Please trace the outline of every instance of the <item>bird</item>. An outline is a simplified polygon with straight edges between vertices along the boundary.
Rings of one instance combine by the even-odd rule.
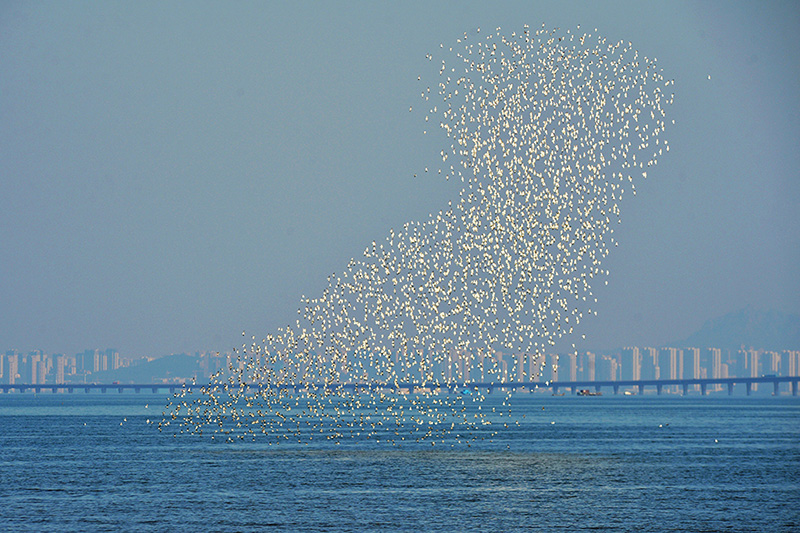
[[[635,194],[634,175],[649,176],[647,171],[670,146],[663,137],[673,81],[665,78],[654,58],[640,57],[631,43],[609,42],[596,33],[524,26],[520,32],[465,33],[452,47],[441,44],[431,80],[416,76],[425,86],[421,106],[409,105],[409,112],[422,112],[423,135],[437,122],[448,140],[439,151],[440,163],[423,163],[413,176],[442,176],[462,185],[453,201],[425,219],[407,222],[348,261],[341,272],[331,274],[318,297],[301,296],[295,322],[237,347],[235,361],[211,375],[209,386],[177,392],[157,429],[200,434],[213,428],[211,440],[231,443],[260,433],[270,445],[291,442],[307,444],[313,439],[338,443],[346,437],[395,446],[413,442],[462,444],[496,436],[493,426],[505,429],[513,420],[511,388],[506,391],[501,409],[482,409],[486,394],[460,394],[455,386],[476,381],[498,387],[519,377],[534,381],[548,366],[545,350],[566,334],[578,332],[585,318],[596,314],[592,282],[609,274],[602,263],[617,244],[611,223],[620,221],[623,194]],[[551,373],[557,372],[559,358],[551,356]]]

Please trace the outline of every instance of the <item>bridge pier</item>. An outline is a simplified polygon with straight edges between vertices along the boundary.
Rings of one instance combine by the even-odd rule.
[[[798,394],[798,382],[796,381],[792,381],[791,386],[792,394],[793,396],[797,396]]]
[[[779,383],[777,380],[773,382],[773,395],[775,396],[779,396],[780,393],[779,388]]]
[[[619,391],[619,385],[613,385],[613,391],[614,395],[617,395]]]
[[[662,393],[662,386],[660,383],[656,385],[657,389],[657,395],[661,395]]]
[[[576,392],[576,388],[575,386],[571,386],[570,389],[572,395],[574,395]]]
[[[643,395],[644,393],[644,386],[643,384],[639,384],[638,387],[638,393],[639,395]]]
[[[683,390],[683,394],[684,396],[688,395],[688,384],[684,383],[682,386]]]
[[[707,387],[706,383],[702,383],[700,384],[701,388],[701,395],[705,396],[706,394],[707,396]]]
[[[90,392],[90,388],[89,387],[85,387],[85,389],[84,389],[86,394],[88,394]]]
[[[727,385],[728,391],[728,395],[731,396],[733,395],[734,384],[733,382],[729,382]]]
[[[595,391],[598,393],[602,392],[601,391],[601,385],[596,385],[595,387]]]
[[[748,382],[746,384],[746,395],[749,396],[751,395],[752,387],[752,383]]]

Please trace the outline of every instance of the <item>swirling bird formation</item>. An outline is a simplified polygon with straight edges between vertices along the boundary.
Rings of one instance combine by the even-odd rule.
[[[501,384],[509,378],[509,366],[530,381],[539,375],[545,364],[544,351],[593,312],[592,280],[609,274],[601,265],[614,242],[612,224],[619,221],[619,201],[670,146],[658,136],[666,129],[665,105],[672,103],[671,80],[665,79],[654,58],[641,57],[630,43],[612,42],[591,33],[541,29],[533,31],[527,26],[519,33],[464,34],[447,54],[430,86],[419,76],[425,125],[436,120],[452,143],[442,151],[438,174],[464,183],[457,200],[428,219],[391,230],[383,242],[373,242],[341,271],[328,277],[328,285],[317,298],[302,298],[297,320],[260,340],[252,336],[207,386],[185,389],[173,398],[158,429],[178,433],[210,433],[215,440],[267,438],[268,442],[330,440],[359,437],[399,444],[405,441],[469,442],[494,435],[492,425],[513,423],[510,392],[500,410],[482,408],[483,393],[455,385],[472,382]]]

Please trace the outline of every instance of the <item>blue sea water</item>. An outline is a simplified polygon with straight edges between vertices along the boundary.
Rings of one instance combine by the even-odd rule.
[[[502,427],[494,438],[456,446],[409,443],[396,447],[370,440],[270,446],[263,442],[219,443],[204,437],[159,433],[146,419],[159,420],[166,400],[162,394],[0,394],[0,529],[6,531],[541,531],[564,530],[647,531],[800,531],[800,397],[609,396],[596,397],[516,395],[512,404],[521,426]],[[495,393],[486,402],[500,405],[503,397]]]

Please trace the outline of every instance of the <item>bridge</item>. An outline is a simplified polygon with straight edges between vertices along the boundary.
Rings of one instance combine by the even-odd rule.
[[[88,393],[94,390],[98,390],[105,394],[108,390],[116,390],[120,393],[126,390],[132,390],[138,394],[143,390],[151,390],[153,394],[162,391],[167,391],[174,393],[180,390],[184,387],[184,383],[156,384],[100,384],[96,383],[86,384],[67,383],[55,384],[21,384],[0,384],[0,392],[8,393],[15,390],[23,393],[29,391],[37,393],[50,390],[54,393],[61,391],[72,393],[77,390],[83,390]]]
[[[733,395],[734,385],[745,385],[746,394],[750,395],[755,384],[773,384],[773,395],[780,395],[780,384],[788,384],[793,396],[797,396],[800,376],[762,376],[757,377],[702,378],[694,379],[576,381],[520,381],[498,382],[364,382],[289,384],[274,385],[255,383],[227,384],[230,389],[249,390],[253,389],[260,390],[269,389],[295,393],[305,389],[320,390],[363,392],[381,390],[410,393],[428,391],[462,392],[484,390],[490,394],[496,389],[532,392],[541,389],[549,389],[557,396],[560,390],[569,390],[573,395],[584,389],[600,393],[603,388],[611,388],[616,395],[621,390],[637,389],[639,395],[644,394],[645,387],[655,387],[657,394],[661,395],[665,387],[679,387],[684,395],[688,395],[690,387],[699,388],[702,395],[707,395],[710,386],[726,386],[729,395]],[[0,392],[31,392],[39,393],[44,391],[72,393],[78,389],[87,393],[98,390],[103,394],[110,390],[139,392],[143,390],[157,393],[162,390],[174,394],[180,391],[206,387],[224,388],[225,384],[203,384],[179,383],[157,384],[95,384],[0,384]]]
[[[699,386],[701,395],[707,395],[709,386],[720,385],[726,386],[728,394],[732,396],[735,384],[744,384],[748,397],[752,393],[753,385],[761,383],[773,385],[773,395],[779,395],[781,383],[788,383],[793,396],[798,396],[798,384],[800,380],[800,376],[763,376],[759,377],[700,378],[692,379],[638,380],[548,382],[545,386],[550,387],[554,394],[558,394],[559,389],[568,389],[574,394],[578,390],[593,390],[601,393],[601,389],[611,387],[615,395],[619,393],[620,388],[626,389],[635,388],[641,396],[644,392],[645,387],[655,387],[657,394],[661,395],[664,387],[681,387],[683,396],[689,393],[689,388]]]

